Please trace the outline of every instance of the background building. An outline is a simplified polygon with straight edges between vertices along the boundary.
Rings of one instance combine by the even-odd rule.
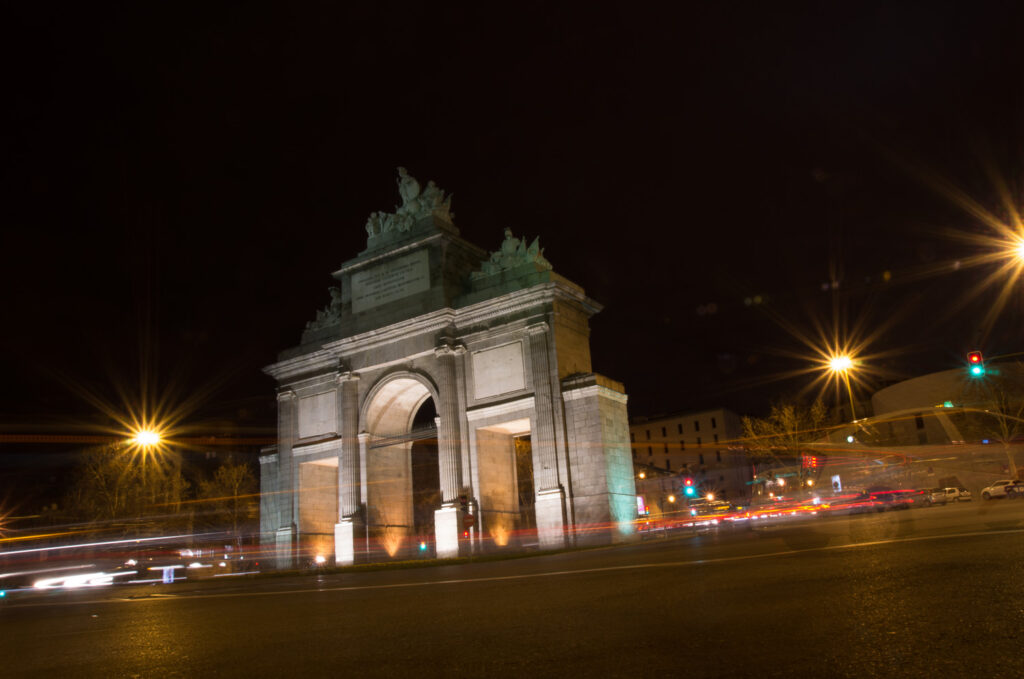
[[[737,499],[749,495],[748,483],[751,479],[751,468],[746,456],[737,446],[742,433],[741,419],[729,409],[719,409],[657,417],[637,417],[632,419],[630,427],[631,446],[634,463],[638,468],[651,467],[668,472],[691,476],[696,484],[707,492],[713,492],[722,499]]]

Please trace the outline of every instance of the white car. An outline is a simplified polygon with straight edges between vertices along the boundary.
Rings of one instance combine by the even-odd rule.
[[[1020,482],[1018,480],[1006,479],[1004,480],[999,480],[987,487],[983,489],[981,495],[984,500],[988,500],[997,497],[1006,497],[1006,487]]]
[[[948,487],[943,489],[947,502],[957,502],[972,501],[972,496],[970,491],[964,488]]]

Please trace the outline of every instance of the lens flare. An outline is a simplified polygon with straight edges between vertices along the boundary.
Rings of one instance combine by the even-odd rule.
[[[162,438],[159,432],[147,429],[136,431],[132,441],[134,444],[141,446],[153,446],[157,445],[161,442]]]
[[[846,372],[852,369],[854,365],[854,363],[850,356],[843,354],[842,355],[834,356],[829,359],[829,369],[834,372]]]

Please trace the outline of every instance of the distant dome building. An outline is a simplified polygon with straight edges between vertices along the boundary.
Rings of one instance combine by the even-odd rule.
[[[964,369],[953,369],[912,378],[879,390],[871,398],[873,412],[877,417],[892,412],[918,408],[931,408],[949,401],[954,402],[960,401],[967,377]]]

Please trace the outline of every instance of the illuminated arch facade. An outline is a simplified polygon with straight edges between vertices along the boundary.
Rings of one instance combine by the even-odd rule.
[[[317,555],[334,557],[339,565],[379,558],[405,558],[425,553],[442,557],[535,544],[542,548],[625,539],[631,533],[636,511],[625,394],[622,385],[592,372],[589,345],[589,317],[601,309],[581,288],[553,272],[536,243],[519,242],[508,230],[499,250],[490,254],[461,239],[434,184],[423,190],[405,183],[402,206],[392,216],[374,212],[367,224],[368,248],[333,274],[341,287],[332,291],[332,301],[305,330],[300,346],[284,352],[266,371],[278,382],[279,444],[261,457],[261,540],[276,545],[280,567]],[[433,521],[427,536],[413,516],[414,497],[433,501]],[[417,477],[415,460],[432,462],[436,454],[436,469],[426,482]]]

